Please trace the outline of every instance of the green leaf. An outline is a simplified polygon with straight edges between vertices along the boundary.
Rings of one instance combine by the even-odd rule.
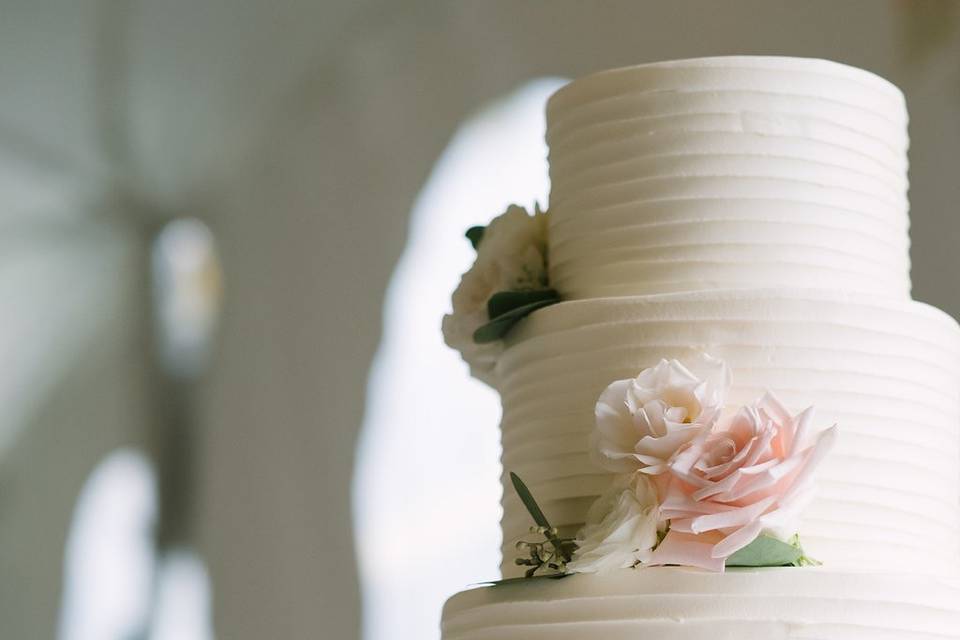
[[[519,476],[510,471],[510,478],[515,489],[522,502],[536,524],[549,530],[552,528],[550,524],[526,485]]]
[[[571,576],[573,573],[557,573],[553,574],[541,574],[528,577],[519,577],[509,578],[493,581],[482,582],[471,586],[498,586],[516,583],[526,583],[532,580],[540,579],[557,580]]]
[[[726,567],[771,567],[795,565],[804,557],[802,549],[789,542],[785,542],[769,536],[761,535],[748,545],[735,553],[726,560]]]
[[[485,232],[485,226],[472,226],[465,233],[466,238],[469,240],[474,250],[477,250]]]
[[[521,308],[534,304],[546,302],[558,302],[560,298],[558,292],[552,289],[542,290],[512,291],[501,291],[492,295],[487,303],[488,317],[492,320]]]
[[[522,319],[537,309],[555,304],[558,300],[544,300],[516,308],[493,319],[476,330],[473,335],[474,342],[478,344],[488,343],[501,339]]]

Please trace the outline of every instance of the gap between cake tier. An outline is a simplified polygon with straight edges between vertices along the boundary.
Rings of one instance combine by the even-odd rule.
[[[832,568],[934,566],[957,559],[960,528],[960,329],[952,318],[930,306],[915,301],[815,290],[735,290],[569,301],[537,311],[516,328],[498,365],[502,408],[503,472],[516,471],[527,483],[554,524],[570,535],[579,528],[590,503],[608,484],[610,476],[589,461],[588,442],[596,399],[609,382],[634,376],[663,358],[685,358],[702,351],[725,360],[734,372],[728,404],[742,406],[769,388],[796,413],[812,404],[817,406],[816,426],[840,425],[838,444],[819,472],[819,494],[808,508],[800,531],[807,553]],[[504,476],[504,576],[519,575],[512,563],[515,542],[527,533],[529,518]]]

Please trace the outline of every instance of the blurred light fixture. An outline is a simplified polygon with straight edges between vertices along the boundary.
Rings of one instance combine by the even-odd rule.
[[[205,223],[195,218],[180,218],[172,221],[162,228],[154,242],[152,260],[158,346],[161,363],[166,373],[183,378],[195,378],[207,365],[221,304],[221,272],[213,235]]]

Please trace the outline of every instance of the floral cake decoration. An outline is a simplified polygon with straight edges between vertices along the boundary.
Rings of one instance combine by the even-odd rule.
[[[503,349],[502,338],[521,320],[535,310],[559,302],[559,294],[549,286],[547,229],[549,214],[536,206],[531,214],[521,206],[511,205],[485,227],[472,227],[465,234],[476,251],[476,258],[470,269],[464,274],[452,297],[452,312],[443,317],[442,330],[446,344],[457,350],[468,364],[472,375],[495,387],[494,370],[496,362]]]
[[[836,426],[817,432],[813,427],[813,407],[794,415],[769,391],[732,414],[724,409],[731,376],[724,362],[703,354],[687,366],[676,360],[663,360],[634,378],[612,382],[598,399],[590,447],[593,459],[613,476],[609,489],[591,505],[585,524],[574,539],[560,539],[519,477],[511,474],[516,489],[538,526],[531,531],[545,536],[546,543],[522,542],[517,546],[529,552],[516,563],[528,567],[527,576],[546,575],[553,577],[635,567],[678,565],[722,572],[726,567],[801,566],[818,563],[805,555],[797,535],[798,517],[812,496],[815,472],[836,439]]]

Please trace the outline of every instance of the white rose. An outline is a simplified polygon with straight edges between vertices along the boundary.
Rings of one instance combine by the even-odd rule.
[[[658,529],[659,519],[656,490],[648,476],[638,473],[617,476],[611,488],[594,502],[587,515],[587,522],[577,537],[578,547],[566,569],[578,573],[600,573],[617,569],[628,568],[648,562],[658,541]]]
[[[471,375],[495,387],[494,367],[503,347],[500,341],[477,345],[473,340],[474,332],[489,321],[487,302],[493,294],[502,291],[542,290],[547,287],[547,214],[536,210],[532,216],[522,207],[512,205],[488,225],[479,244],[475,263],[463,276],[452,297],[452,313],[444,316],[442,328],[446,345],[459,351],[464,360],[470,365]]]
[[[596,426],[592,436],[591,450],[597,462],[608,470],[620,473],[640,470],[653,476],[667,471],[666,463],[676,451],[717,420],[723,408],[725,395],[730,383],[729,371],[724,362],[703,354],[688,368],[676,360],[661,360],[655,367],[644,370],[637,378],[614,382],[602,393],[595,408]]]

